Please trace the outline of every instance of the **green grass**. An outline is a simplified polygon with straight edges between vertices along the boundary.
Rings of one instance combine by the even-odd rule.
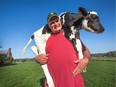
[[[44,75],[40,66],[40,65],[34,62],[32,63],[19,63],[15,65],[6,66],[2,67],[0,67],[0,87],[43,87],[43,85]],[[116,84],[115,77],[116,79],[115,72],[115,62],[109,61],[91,61],[88,66],[87,68],[87,72],[85,73],[83,73],[83,75],[85,82],[85,87],[115,87],[115,82]]]
[[[42,87],[43,83],[42,82],[44,75],[41,68],[40,69],[40,65],[36,63],[17,63],[19,64],[9,66],[1,67],[0,68],[0,87]]]
[[[83,73],[83,75],[85,82],[85,87],[115,87],[115,82],[116,84],[115,77],[116,79],[115,72],[115,62],[109,61],[91,61],[89,65],[88,64],[87,72],[85,73]]]

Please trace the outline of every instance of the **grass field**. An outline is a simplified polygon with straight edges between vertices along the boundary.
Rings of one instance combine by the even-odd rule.
[[[43,73],[41,68],[38,63],[32,62],[34,63],[16,63],[18,64],[8,66],[0,67],[0,87],[43,87],[44,74]],[[115,87],[115,82],[116,84],[115,77],[116,79],[115,72],[115,62],[111,61],[91,61],[88,66],[87,71],[86,73],[83,73],[83,75],[85,82],[85,87]]]

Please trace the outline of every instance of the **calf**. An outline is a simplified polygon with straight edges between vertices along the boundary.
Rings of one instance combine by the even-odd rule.
[[[75,49],[78,53],[79,55],[79,59],[82,59],[83,58],[82,47],[81,43],[79,39],[79,30],[82,29],[83,29],[90,32],[101,33],[105,30],[104,29],[101,24],[98,17],[97,13],[94,11],[90,11],[88,14],[85,9],[85,8],[80,7],[79,10],[79,14],[75,13],[73,13],[65,12],[60,15],[59,16],[63,25],[63,31],[66,38],[70,41],[71,41],[72,44]],[[50,36],[52,32],[49,28],[47,24],[46,25],[42,27],[42,28],[35,32],[34,33],[31,37],[27,45],[24,47],[23,52],[24,54],[26,51],[26,50],[30,44],[33,38],[35,39],[36,46],[32,46],[31,48],[33,52],[37,55],[42,53],[46,53],[45,50],[46,42]],[[49,87],[54,87],[54,84],[47,68],[47,64],[43,64],[45,65],[42,65],[43,70],[47,79],[47,83]]]
[[[80,39],[79,32],[80,29],[83,29],[90,32],[98,33],[98,34],[103,32],[104,30],[104,29],[101,24],[99,18],[97,14],[97,12],[93,11],[91,11],[87,13],[86,9],[81,7],[78,9],[78,10],[80,14],[75,13],[71,13],[67,12],[60,15],[61,19],[65,19],[66,20],[62,20],[64,33],[65,37],[71,42],[75,50],[78,52],[80,60],[82,58],[83,58],[81,51],[81,46],[82,45],[78,46],[80,42],[81,41],[76,39]]]

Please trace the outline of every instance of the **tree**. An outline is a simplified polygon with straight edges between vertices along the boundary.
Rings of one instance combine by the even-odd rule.
[[[0,48],[2,48],[2,42],[0,40]]]

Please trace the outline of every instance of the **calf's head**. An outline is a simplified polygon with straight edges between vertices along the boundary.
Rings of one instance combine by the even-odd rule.
[[[104,29],[101,23],[100,22],[99,18],[97,14],[98,13],[94,11],[90,11],[88,14],[85,8],[81,7],[80,6],[78,10],[79,12],[82,16],[83,17],[84,17],[83,21],[82,22],[82,29],[85,29],[87,31],[97,33],[101,33],[105,30]]]

